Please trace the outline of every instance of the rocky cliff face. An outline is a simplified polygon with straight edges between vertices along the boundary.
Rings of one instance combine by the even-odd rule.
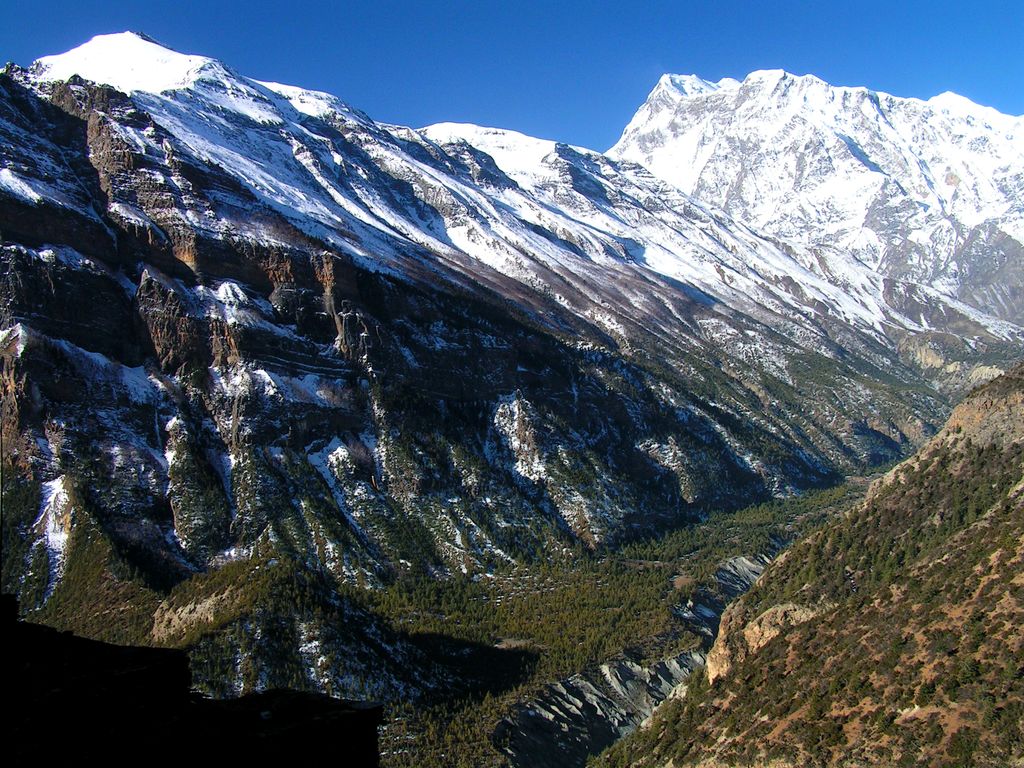
[[[727,610],[721,621],[719,637],[706,660],[706,671],[709,682],[713,683],[717,680],[726,676],[734,666],[754,654],[767,643],[789,628],[814,618],[818,610],[789,602],[773,606],[749,621],[741,609]]]

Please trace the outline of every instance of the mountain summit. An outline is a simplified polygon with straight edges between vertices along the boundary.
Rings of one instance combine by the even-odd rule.
[[[114,34],[100,35],[66,53],[40,58],[32,68],[38,77],[55,80],[64,80],[76,75],[100,84],[109,85],[127,94],[139,91],[153,93],[187,88],[194,85],[204,72],[215,71],[224,73],[223,67],[216,60],[201,56],[182,54],[161,44],[141,33],[125,32]]]
[[[822,269],[850,286],[872,274],[924,284],[1019,325],[1024,317],[1024,250],[1024,118],[1004,115],[948,92],[927,101],[893,96],[863,88],[834,87],[817,78],[774,70],[753,72],[742,81],[726,79],[713,84],[692,76],[663,76],[608,154],[615,159],[635,161],[686,193],[774,237],[813,249]]]

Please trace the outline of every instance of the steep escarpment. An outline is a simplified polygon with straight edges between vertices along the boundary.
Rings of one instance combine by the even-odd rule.
[[[377,583],[402,569],[480,570],[580,541],[589,546],[630,538],[706,510],[828,481],[844,470],[895,456],[929,432],[944,408],[929,384],[896,361],[860,306],[830,311],[847,301],[809,272],[799,298],[772,282],[758,284],[750,259],[777,260],[778,248],[683,199],[641,172],[576,149],[540,143],[541,158],[516,166],[484,136],[436,127],[419,133],[382,127],[330,97],[249,81],[214,60],[186,56],[180,72],[169,65],[182,56],[130,35],[96,40],[69,55],[4,74],[5,182],[3,188],[6,423],[21,474],[45,483],[71,477],[89,498],[99,525],[154,583],[168,583],[252,551],[263,535],[338,581]],[[85,80],[70,70],[119,79],[103,57],[119,46],[142,58],[157,53],[164,90],[127,80],[124,92]],[[624,215],[644,241],[623,240]],[[513,155],[536,140],[508,136]],[[12,565],[8,585],[28,577]]]
[[[765,574],[752,591],[727,611],[719,638],[708,662],[712,686],[687,700],[660,709],[650,729],[608,756],[608,764],[657,765],[751,765],[774,761],[781,765],[850,765],[889,763],[913,765],[1011,765],[1024,756],[1021,738],[1024,697],[1020,677],[1024,511],[1024,367],[1019,367],[975,391],[955,410],[943,430],[918,453],[874,484],[865,502],[788,550]]]

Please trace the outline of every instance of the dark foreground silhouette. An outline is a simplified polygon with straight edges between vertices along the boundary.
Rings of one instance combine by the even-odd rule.
[[[279,760],[284,764],[300,765],[314,760],[337,766],[379,766],[377,731],[383,708],[305,692],[275,689],[230,700],[212,700],[192,691],[187,653],[176,650],[109,645],[18,620],[17,604],[11,595],[3,595],[3,687],[6,709],[3,744],[4,762],[18,764],[96,759],[107,765],[177,763],[191,765],[253,760],[265,766]]]

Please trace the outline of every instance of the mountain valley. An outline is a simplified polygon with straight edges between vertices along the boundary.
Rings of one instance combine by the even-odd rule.
[[[901,580],[876,578],[876,544],[934,592],[939,549],[981,588],[991,579],[978,552],[1013,565],[1021,556],[984,539],[985,530],[1019,522],[1020,437],[1015,398],[1024,354],[1024,121],[947,94],[924,103],[770,71],[714,84],[689,76],[665,76],[607,154],[498,129],[447,122],[418,129],[380,123],[331,95],[245,77],[218,60],[172,51],[142,34],[117,33],[0,74],[0,327],[4,591],[17,594],[24,618],[105,641],[188,649],[195,687],[218,698],[283,687],[386,703],[390,717],[381,737],[384,765],[578,765],[641,726],[600,761],[647,765],[627,750],[638,743],[658,765],[697,748],[685,739],[718,728],[741,684],[773,675],[761,651],[733,645],[751,621],[791,603],[839,643],[852,604],[876,616],[896,611]],[[907,552],[897,518],[910,503],[889,473],[855,506],[872,475],[926,446],[901,472],[937,499],[950,476],[981,478],[955,498],[971,509]],[[825,712],[864,759],[909,754],[911,743],[885,729],[878,754],[868,752],[849,725],[914,705],[909,687],[868,706],[835,698]],[[984,654],[959,711],[1010,728],[1020,681],[1009,680],[1010,703],[1000,711],[973,704],[1004,670]],[[844,564],[872,604],[825,573],[790,572],[796,559]],[[778,750],[794,760],[815,753],[810,730]],[[713,760],[771,759],[725,740]],[[1019,756],[1019,744],[989,741],[976,727],[960,739]],[[743,673],[691,685],[722,660]],[[943,688],[932,724],[961,699]],[[674,717],[700,717],[702,729],[679,734]],[[1020,609],[979,602],[979,616]]]

